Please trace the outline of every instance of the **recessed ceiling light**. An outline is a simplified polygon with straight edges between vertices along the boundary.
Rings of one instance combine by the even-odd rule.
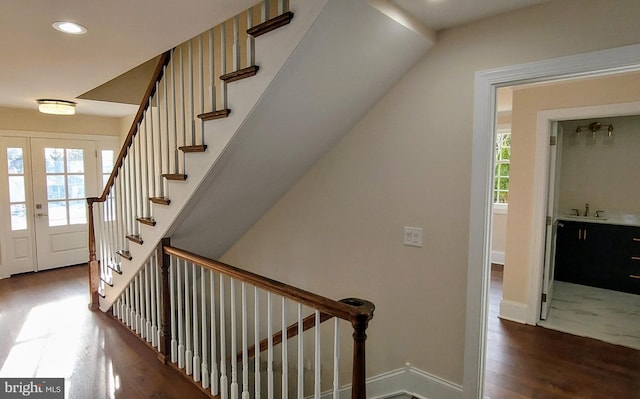
[[[51,99],[38,99],[36,101],[39,107],[39,111],[43,113],[58,115],[74,115],[75,111],[76,103],[71,101]]]
[[[71,22],[65,21],[57,21],[52,24],[53,28],[57,30],[65,33],[74,34],[84,34],[87,32],[87,28],[79,24]]]

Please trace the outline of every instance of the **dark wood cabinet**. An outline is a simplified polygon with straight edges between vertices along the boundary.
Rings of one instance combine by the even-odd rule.
[[[555,279],[561,281],[632,293],[640,295],[640,227],[622,226],[597,223],[566,221],[559,221],[556,245],[556,260]]]

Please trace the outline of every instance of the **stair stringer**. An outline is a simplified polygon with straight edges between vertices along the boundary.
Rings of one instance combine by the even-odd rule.
[[[130,244],[129,249],[132,259],[121,259],[122,274],[115,274],[113,278],[113,286],[105,286],[105,297],[100,297],[100,309],[104,312],[108,311],[119,296],[157,248],[162,238],[166,236],[205,179],[254,108],[259,102],[262,96],[302,39],[326,6],[329,0],[291,0],[290,7],[295,16],[289,25],[278,29],[256,39],[256,63],[261,69],[256,76],[233,83],[228,87],[228,106],[232,111],[229,117],[204,123],[207,152],[187,154],[185,162],[188,177],[186,181],[168,181],[166,195],[172,202],[168,205],[151,204],[153,216],[156,222],[155,226],[140,225],[140,234],[144,241],[142,245]]]
[[[433,44],[432,39],[405,27],[378,11],[365,0],[331,0],[279,73],[227,148],[188,208],[179,218],[171,234],[172,245],[217,260],[249,229],[323,156],[361,119],[400,77],[426,53]]]

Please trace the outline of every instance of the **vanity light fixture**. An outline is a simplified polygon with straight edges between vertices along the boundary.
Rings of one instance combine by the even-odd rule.
[[[65,21],[57,21],[52,24],[53,28],[61,32],[70,34],[79,35],[87,33],[87,28],[79,24],[73,22]]]
[[[75,111],[76,103],[71,101],[51,99],[39,99],[35,101],[39,104],[38,105],[39,111],[43,113],[58,115],[74,115]]]
[[[578,135],[582,132],[582,128],[587,128],[592,132],[592,136],[595,138],[596,134],[602,127],[601,123],[599,122],[593,122],[588,125],[584,126],[577,126],[575,131]],[[609,124],[607,128],[608,137],[611,137],[613,132],[614,128],[612,124]]]

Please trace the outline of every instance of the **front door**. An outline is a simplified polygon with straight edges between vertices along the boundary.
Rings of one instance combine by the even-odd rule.
[[[2,152],[6,158],[2,170],[9,182],[8,196],[9,201],[4,205],[10,215],[10,221],[5,228],[5,238],[3,242],[10,248],[6,260],[9,274],[41,270],[88,262],[87,235],[87,208],[86,197],[97,195],[96,153],[95,142],[80,140],[64,140],[31,138],[4,138]]]

